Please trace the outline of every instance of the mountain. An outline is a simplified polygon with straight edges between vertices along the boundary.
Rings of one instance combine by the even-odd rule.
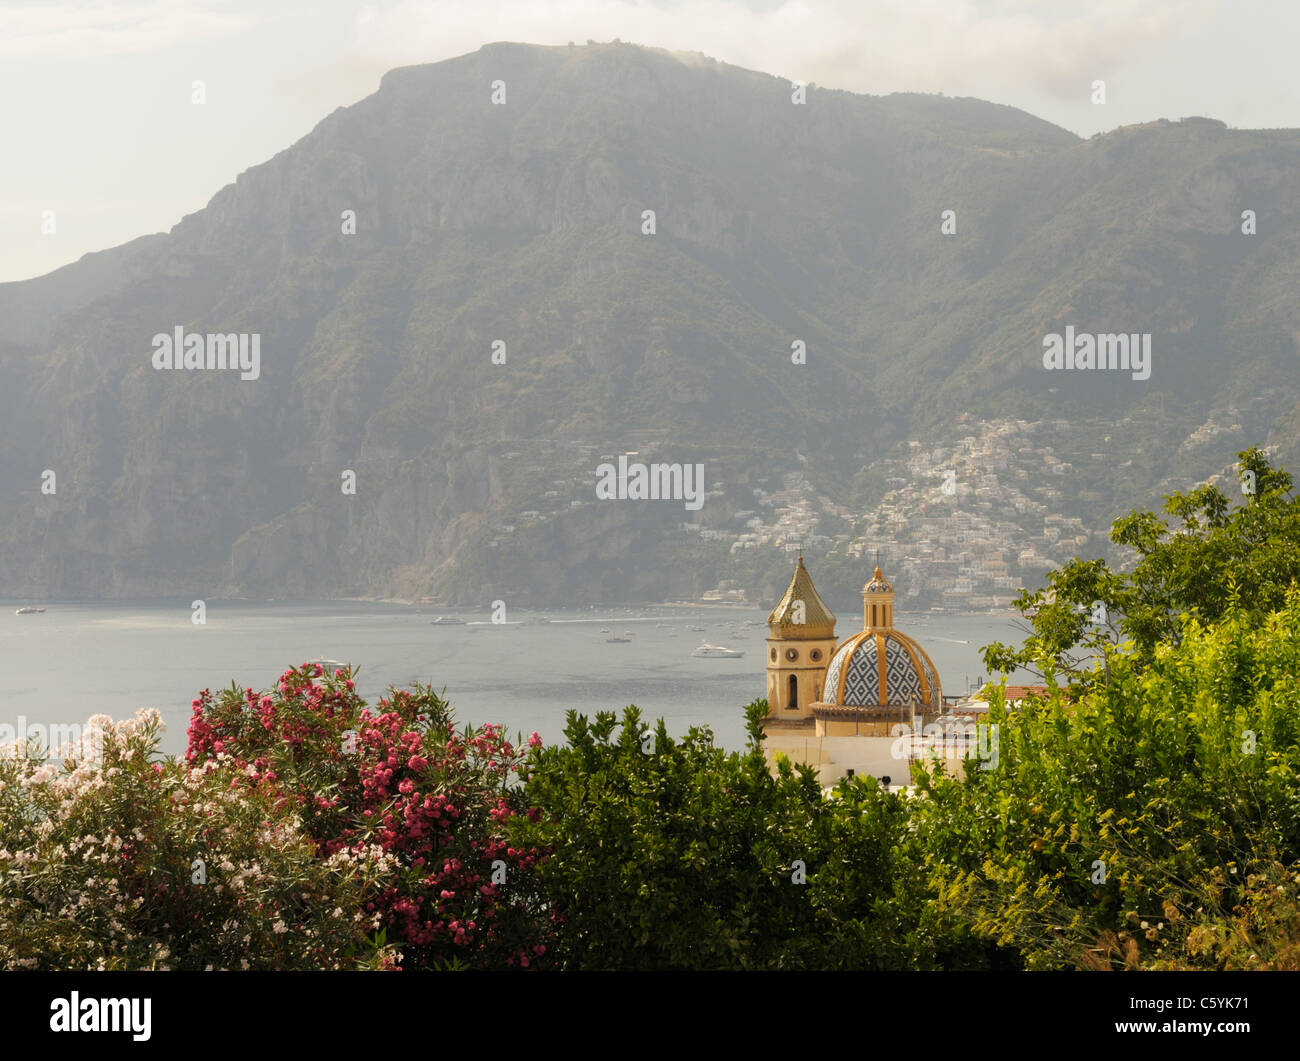
[[[789,527],[841,561],[891,496],[930,485],[887,481],[905,458],[1022,421],[1039,425],[1036,441],[1013,452],[1001,475],[1045,486],[1048,505],[1096,530],[1161,489],[1226,470],[1236,441],[1269,442],[1287,460],[1300,455],[1300,304],[1300,132],[1237,130],[1207,119],[1153,122],[1085,140],[1009,106],[911,94],[870,97],[813,86],[796,106],[789,81],[689,55],[623,44],[553,47],[499,43],[450,61],[390,71],[374,95],[331,114],[298,143],[245,173],[174,227],[28,281],[0,285],[0,593],[18,597],[431,596],[448,603],[540,605],[693,597],[724,578],[769,593],[785,559],[740,541],[749,520],[792,511]],[[632,450],[647,459],[703,465],[706,503],[596,500],[597,464]],[[1065,329],[1152,334],[1151,376],[1043,369],[1043,337]],[[260,373],[155,370],[154,336],[184,332],[259,336]],[[951,499],[933,489],[921,506],[1001,505],[995,486],[970,481]],[[1054,479],[1035,453],[1064,447],[1083,454]],[[1242,210],[1256,211],[1258,235],[1242,234]],[[941,235],[942,211],[955,210],[956,234]],[[792,364],[793,342],[806,343],[807,364]],[[56,493],[41,493],[44,471],[55,472]],[[493,363],[493,341],[505,342],[506,364]]]

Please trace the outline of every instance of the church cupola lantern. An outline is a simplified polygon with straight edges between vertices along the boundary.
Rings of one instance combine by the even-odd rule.
[[[863,588],[862,592],[864,604],[864,630],[884,630],[893,628],[894,591],[892,586],[884,577],[878,563],[871,579]]]

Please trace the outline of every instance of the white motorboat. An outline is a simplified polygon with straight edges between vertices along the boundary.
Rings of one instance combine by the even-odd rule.
[[[703,643],[690,654],[695,658],[740,658],[744,657],[744,652],[721,646],[712,645],[707,643]]]

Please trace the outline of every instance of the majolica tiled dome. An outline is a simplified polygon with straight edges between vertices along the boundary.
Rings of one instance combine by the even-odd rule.
[[[828,665],[820,704],[813,713],[845,714],[831,709],[916,707],[937,710],[942,708],[942,691],[934,665],[925,652],[914,640],[893,627],[893,588],[877,565],[869,582],[863,588],[864,630],[848,638],[837,647]]]
[[[847,639],[838,647],[829,664],[823,689],[822,700],[827,705],[850,707],[868,707],[918,705],[938,709],[942,707],[942,691],[932,661],[914,640],[893,628],[865,630]]]

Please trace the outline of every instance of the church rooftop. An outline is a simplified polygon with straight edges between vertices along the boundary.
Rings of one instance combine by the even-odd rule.
[[[787,590],[768,617],[768,622],[771,627],[789,631],[798,631],[813,636],[819,636],[828,628],[833,629],[836,619],[815,589],[811,577],[800,555]]]

